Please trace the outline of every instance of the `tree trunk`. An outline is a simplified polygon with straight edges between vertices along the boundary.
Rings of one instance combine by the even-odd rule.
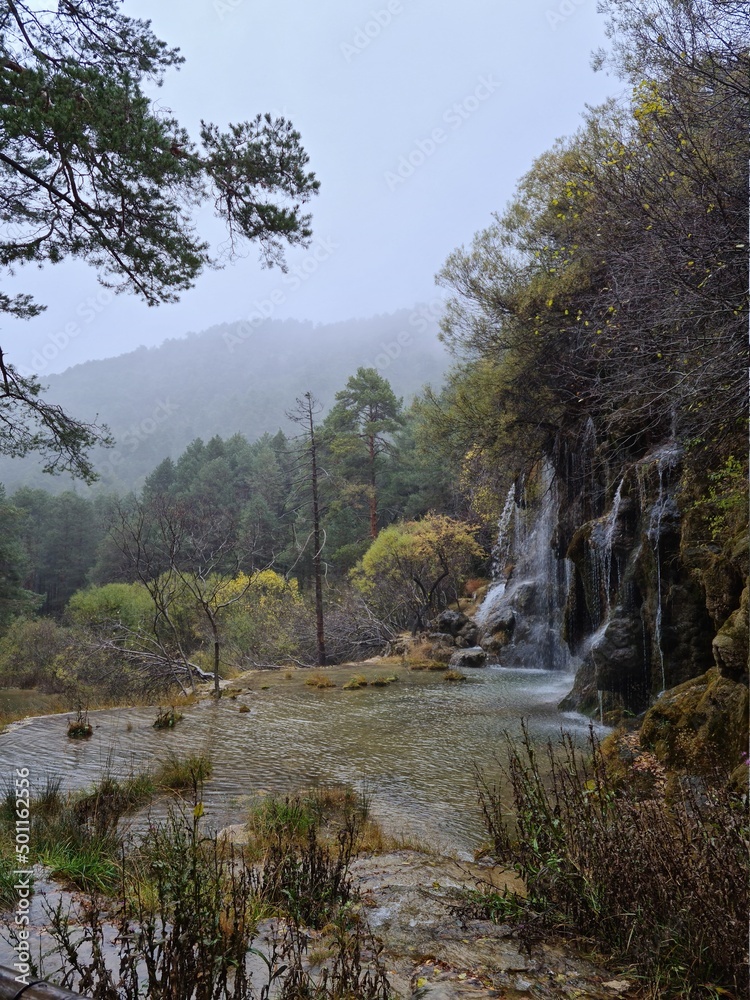
[[[375,539],[378,534],[377,498],[376,487],[375,460],[375,439],[373,434],[368,437],[368,445],[370,469],[370,485],[371,489],[370,496],[370,530],[371,538]]]
[[[309,404],[309,423],[312,491],[313,531],[316,621],[316,629],[318,664],[323,667],[326,663],[322,587],[321,543],[318,487],[317,448],[314,430],[312,404],[312,400],[308,400]]]
[[[213,645],[214,654],[213,658],[214,668],[214,695],[218,700],[221,696],[221,691],[219,682],[220,644],[218,630],[216,621],[211,622],[214,640]]]

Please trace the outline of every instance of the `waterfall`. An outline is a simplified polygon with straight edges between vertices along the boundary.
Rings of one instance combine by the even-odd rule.
[[[498,523],[497,540],[492,550],[491,563],[491,576],[493,580],[504,579],[504,575],[507,571],[507,564],[510,550],[508,534],[508,530],[515,507],[516,482],[510,486]]]
[[[618,484],[614,497],[612,508],[606,519],[604,530],[605,573],[607,606],[608,610],[613,588],[612,576],[613,544],[613,539],[619,515],[622,497],[622,492],[624,481],[624,476]]]
[[[658,492],[656,500],[651,509],[648,532],[648,536],[653,546],[656,569],[656,604],[654,626],[654,642],[659,660],[661,675],[661,692],[666,689],[666,675],[662,636],[663,614],[662,591],[662,570],[661,547],[662,523],[665,512],[673,505],[673,499],[665,488],[665,472],[671,471],[681,453],[679,447],[673,444],[668,444],[658,451],[655,457],[658,477]]]
[[[483,629],[494,613],[500,606],[506,590],[506,582],[502,580],[492,586],[488,591],[474,617],[475,622]]]
[[[663,465],[660,457],[658,464],[659,491],[657,501],[651,513],[651,521],[649,534],[653,541],[657,573],[656,584],[656,610],[654,632],[654,640],[659,657],[662,682],[661,687],[662,691],[666,689],[666,681],[662,637],[662,620],[663,616],[662,603],[661,554],[660,547],[661,525],[663,513],[664,494],[663,487]]]
[[[475,616],[475,620],[480,627],[484,626],[488,618],[499,604],[505,592],[507,579],[508,565],[513,547],[508,529],[515,510],[515,499],[517,484],[514,482],[509,489],[498,523],[498,531],[496,543],[493,547],[490,566],[491,576],[493,582]]]
[[[612,507],[604,518],[600,519],[592,526],[589,549],[591,558],[590,565],[592,591],[597,597],[597,606],[593,615],[596,628],[605,621],[611,609],[612,594],[617,585],[617,581],[613,581],[612,575],[613,555],[613,541],[621,505],[624,476],[620,481],[615,492]]]
[[[565,669],[570,666],[570,654],[561,637],[568,575],[565,561],[556,559],[553,542],[557,522],[559,503],[551,464],[543,462],[521,486],[509,491],[500,519],[498,540],[494,550],[500,575],[496,585],[491,588],[476,615],[476,620],[482,631],[484,647],[497,654],[502,665],[538,666],[548,669]]]

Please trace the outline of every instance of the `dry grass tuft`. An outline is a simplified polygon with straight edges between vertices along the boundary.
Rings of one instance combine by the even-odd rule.
[[[654,756],[641,748],[636,734],[620,734],[602,747],[592,733],[588,757],[567,736],[541,750],[532,745],[525,726],[522,742],[506,734],[506,762],[499,761],[505,779],[501,786],[491,786],[478,774],[480,801],[497,860],[513,864],[529,889],[523,919],[545,927],[561,927],[590,938],[648,982],[648,997],[697,997],[696,984],[704,984],[708,995],[748,996],[747,915],[750,904],[747,865],[750,830],[747,796],[737,795],[721,781],[683,775],[665,780],[664,770]],[[508,816],[507,801],[514,802],[515,817]]]
[[[310,675],[305,681],[305,685],[319,689],[326,689],[336,687],[335,682],[328,676],[320,672],[317,672]]]
[[[358,690],[367,686],[368,685],[368,681],[362,674],[351,676],[350,680],[343,685],[343,690]]]

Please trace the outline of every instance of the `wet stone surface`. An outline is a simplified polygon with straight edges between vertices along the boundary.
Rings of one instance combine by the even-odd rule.
[[[411,851],[400,851],[354,861],[351,874],[360,891],[370,927],[384,945],[383,955],[394,991],[401,997],[418,997],[422,1000],[479,1000],[483,998],[607,998],[636,995],[635,983],[613,977],[611,971],[582,959],[565,948],[541,943],[526,950],[508,925],[488,921],[463,919],[451,912],[464,890],[476,888],[477,880],[518,890],[522,888],[511,875],[500,868],[454,861]]]
[[[576,955],[570,948],[545,942],[525,949],[509,925],[458,917],[450,908],[460,901],[463,890],[476,888],[477,881],[522,892],[522,886],[503,868],[454,860],[414,851],[403,850],[377,856],[356,858],[351,867],[352,878],[361,896],[363,910],[374,936],[385,945],[382,956],[395,997],[425,1000],[467,1000],[535,998],[542,1000],[557,998],[608,998],[637,996],[636,984]],[[48,951],[52,943],[46,930],[51,910],[59,903],[74,912],[84,898],[49,881],[45,872],[39,868],[31,916],[31,934],[35,950]],[[117,966],[116,929],[105,925],[106,948],[114,970]],[[0,936],[0,964],[11,965],[14,953],[7,934]],[[257,945],[263,950],[268,928],[258,927]],[[235,842],[241,841],[241,827],[225,831]],[[264,971],[259,964],[255,972],[260,983]]]

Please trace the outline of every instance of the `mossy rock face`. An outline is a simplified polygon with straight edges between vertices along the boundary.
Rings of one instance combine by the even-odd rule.
[[[706,608],[704,595],[701,587],[686,576],[669,586],[663,601],[664,623],[662,639],[662,650],[664,655],[667,684],[671,687],[701,675],[713,665],[711,645],[714,634],[714,627]]]
[[[748,673],[748,650],[750,639],[748,624],[748,588],[746,587],[742,595],[740,607],[731,614],[713,640],[713,652],[715,663],[723,676],[736,681],[747,681]]]
[[[572,651],[576,652],[582,641],[599,626],[603,609],[608,604],[607,581],[596,569],[597,555],[600,560],[605,533],[608,539],[614,573],[626,566],[629,556],[639,546],[635,531],[638,509],[636,502],[623,490],[615,520],[610,524],[611,509],[607,514],[587,522],[576,530],[564,555],[574,564],[576,570],[573,583],[568,592],[564,627],[567,633],[564,637],[569,643]]]
[[[722,555],[706,551],[705,547],[689,561],[698,565],[698,576],[705,590],[705,600],[707,609],[716,627],[720,627],[738,606],[744,583],[742,577],[731,560]]]
[[[574,533],[567,549],[566,556],[570,560],[578,567],[582,567],[584,563],[588,544],[591,533],[592,523],[588,522],[578,528]]]
[[[750,555],[750,538],[746,529],[744,527],[733,539],[727,548],[729,557],[739,572],[743,572],[747,566]]]
[[[429,654],[430,658],[430,662],[434,662],[446,666],[449,662],[455,652],[456,646],[445,647],[438,645],[433,645],[430,650]]]
[[[707,609],[704,586],[683,561],[680,554],[680,537],[676,530],[674,519],[669,519],[668,530],[662,530],[659,537],[659,557],[657,562],[652,540],[646,533],[642,537],[642,543],[632,566],[632,580],[639,596],[640,612],[648,638],[650,690],[654,693],[662,688],[671,689],[693,678],[703,675],[713,664],[711,644],[716,629]],[[661,609],[661,626],[657,626],[657,613]],[[627,571],[625,583],[631,582]]]
[[[728,773],[738,766],[748,743],[748,717],[749,695],[747,686],[723,676],[715,667],[703,675],[688,681],[669,691],[646,713],[641,729],[641,744],[653,751],[660,761],[669,768],[699,773],[710,773],[717,765]]]

